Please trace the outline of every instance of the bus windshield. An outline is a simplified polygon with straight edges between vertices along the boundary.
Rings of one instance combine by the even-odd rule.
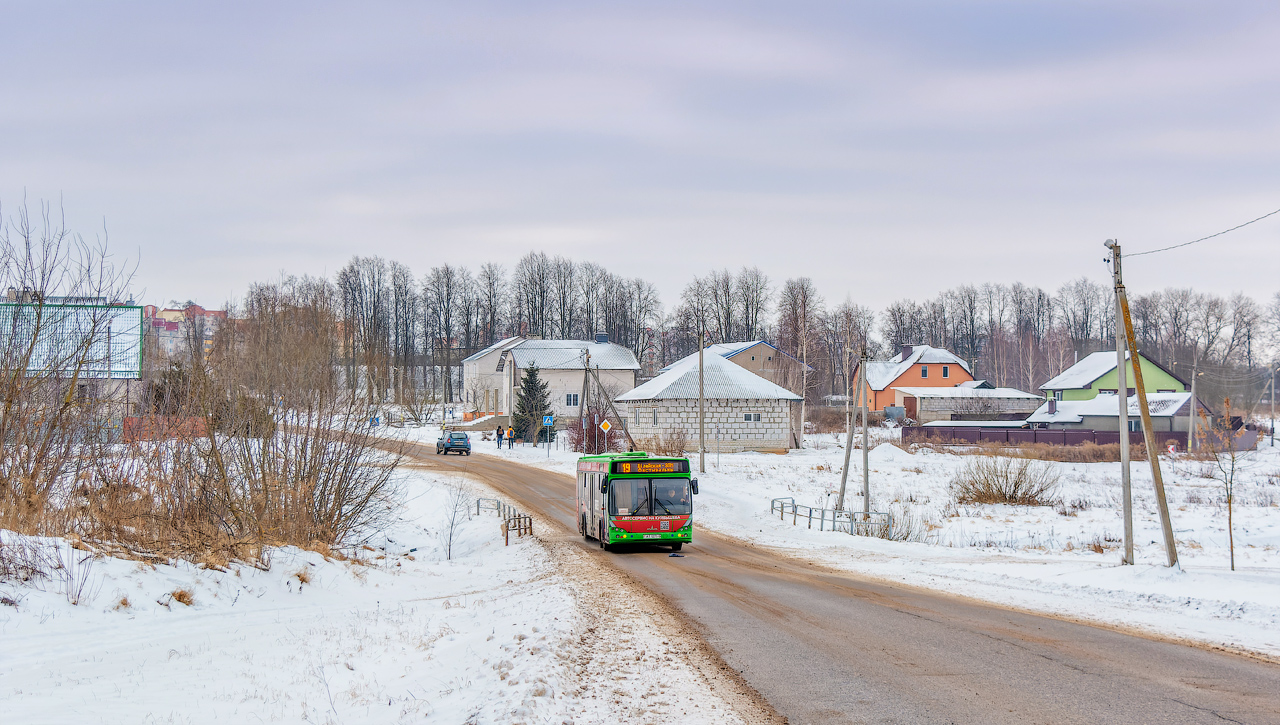
[[[649,515],[686,515],[691,513],[691,505],[689,492],[689,480],[680,478],[660,479],[625,478],[612,478],[610,482],[610,512],[614,515],[630,515],[634,516]]]

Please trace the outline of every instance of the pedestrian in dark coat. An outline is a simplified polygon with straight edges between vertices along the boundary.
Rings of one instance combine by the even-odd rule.
[[[504,436],[504,429],[499,425],[496,430],[497,447],[501,450]]]

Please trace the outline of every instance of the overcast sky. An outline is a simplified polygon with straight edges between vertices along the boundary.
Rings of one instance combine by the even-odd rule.
[[[1022,281],[1049,289],[1082,275],[1105,279],[1103,240],[1117,236],[1131,253],[1208,235],[1280,207],[1280,7],[1274,3],[1134,2],[791,2],[781,3],[172,3],[5,3],[0,93],[0,199],[7,217],[22,200],[60,199],[75,229],[92,238],[105,224],[117,253],[140,257],[138,285],[148,303],[188,298],[214,306],[279,273],[331,274],[355,254],[399,259],[420,274],[436,263],[515,262],[530,249],[569,256],[656,282],[668,307],[695,273],[757,265],[775,280],[809,275],[826,297],[879,307],[900,297],[924,298],[961,283]],[[1127,282],[1138,291],[1174,285],[1268,297],[1280,288],[1279,215],[1217,240],[1126,264]]]

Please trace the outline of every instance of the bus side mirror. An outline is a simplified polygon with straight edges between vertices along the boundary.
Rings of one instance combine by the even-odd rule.
[[[695,477],[690,481],[692,493],[695,495],[697,495],[699,491],[698,486],[698,481]]]
[[[605,495],[608,491],[608,481],[601,481],[600,492]]]

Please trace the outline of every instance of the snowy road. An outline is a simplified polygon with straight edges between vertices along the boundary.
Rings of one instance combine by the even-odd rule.
[[[644,549],[602,556],[671,601],[700,627],[708,643],[790,722],[982,722],[986,723],[1201,722],[1280,723],[1280,668],[1274,664],[1015,611],[909,587],[862,580],[702,531],[681,558],[669,558],[665,549]],[[512,497],[525,507],[575,532],[572,480],[563,475],[488,457],[441,458],[415,448],[423,463],[447,471],[464,471]]]

